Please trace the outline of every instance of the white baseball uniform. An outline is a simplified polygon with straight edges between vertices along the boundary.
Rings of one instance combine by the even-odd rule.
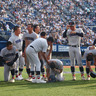
[[[80,48],[81,36],[78,35],[78,33],[83,33],[83,30],[80,28],[76,28],[75,32],[77,33],[75,34],[69,34],[73,31],[70,29],[67,30],[67,34],[69,46],[69,53],[71,62],[71,66],[75,66],[75,59],[76,59],[79,66],[80,68],[82,66],[81,53]]]
[[[36,66],[36,71],[40,71],[41,64],[39,59],[38,56],[38,52],[43,51],[41,52],[46,52],[48,46],[47,41],[47,40],[43,38],[39,38],[35,40],[30,44],[29,44],[26,50],[26,54],[30,63],[31,63],[31,71],[35,71],[35,64]]]
[[[6,47],[1,50],[0,56],[3,57],[4,60],[7,61],[13,61],[17,53],[18,53],[16,47],[12,46],[14,47],[10,50],[6,49],[8,48]],[[15,63],[11,66],[8,66],[5,62],[4,67],[4,81],[8,81],[10,78],[10,74],[9,73],[11,70],[16,68],[16,62],[13,62]]]
[[[16,68],[17,71],[18,69],[18,65],[19,67],[19,68],[23,69],[24,63],[25,65],[24,59],[22,55],[22,47],[23,41],[22,34],[21,34],[18,36],[17,37],[14,33],[9,39],[9,41],[11,41],[14,47],[15,46],[19,52],[19,57],[16,62],[17,63]]]
[[[87,47],[87,48],[84,53],[84,56],[85,60],[87,56],[90,52],[91,53],[96,56],[96,49],[91,49],[90,51],[90,47],[92,46]]]
[[[29,44],[32,43],[34,40],[37,39],[37,34],[35,32],[32,32],[30,35],[29,33],[26,33],[23,35],[23,39],[25,42],[26,43],[26,40],[29,41]],[[26,56],[26,60],[27,62],[26,63],[28,63],[26,64],[26,69],[29,69],[30,67],[29,61]],[[24,46],[27,47],[27,46]],[[26,45],[26,44],[25,44]]]
[[[57,72],[50,68],[47,64],[47,69],[49,67],[50,69],[50,75],[55,75],[56,79],[59,81],[63,81],[64,80],[63,71],[60,73]],[[63,70],[63,62],[58,59],[52,59],[48,61],[53,61],[54,62],[55,60],[55,68],[59,70]]]

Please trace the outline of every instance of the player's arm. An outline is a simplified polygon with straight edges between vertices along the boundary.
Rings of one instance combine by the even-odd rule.
[[[23,54],[21,55],[25,56],[25,53],[26,47],[31,43],[27,40],[23,40],[22,49]]]
[[[49,62],[46,57],[45,52],[42,52],[42,55],[45,60],[47,63],[48,65],[49,63]]]
[[[2,56],[0,56],[0,61],[6,63],[6,62]]]
[[[2,57],[4,57],[4,50],[2,49],[0,53],[0,61],[4,63],[6,63],[6,60]]]
[[[96,56],[94,56],[94,64],[96,67]]]
[[[14,43],[14,38],[12,37],[10,37],[8,41],[10,41],[13,45]]]
[[[47,58],[49,60],[50,59],[50,55],[52,52],[53,43],[52,45],[51,43],[50,48]]]
[[[17,52],[15,58],[11,61],[7,63],[8,66],[12,66],[14,63],[18,58],[18,54]]]
[[[24,53],[25,47],[25,40],[23,40],[22,49],[23,54]]]
[[[67,31],[70,27],[70,25],[67,25],[66,29],[63,34],[63,37],[66,38],[67,36]]]
[[[76,33],[76,35],[79,35],[77,36],[83,37],[83,33]]]
[[[6,63],[11,62],[9,61],[3,60],[5,59],[1,56],[0,55],[0,60],[1,62]]]
[[[93,43],[94,46],[96,43],[96,38]]]
[[[41,61],[42,57],[41,54],[42,56],[42,52],[40,52],[39,51],[38,56]]]
[[[73,31],[69,34],[72,36],[79,35],[77,36],[83,37],[83,33],[77,33],[74,31]]]
[[[82,37],[84,36],[84,33],[82,29],[80,27],[79,31],[80,32],[75,34],[79,36]]]
[[[64,70],[60,69],[60,70],[55,68],[53,70],[56,72],[60,73]]]
[[[29,40],[25,40],[25,47],[27,47],[30,43],[30,41]]]
[[[90,72],[92,72],[93,71],[91,67],[91,61],[87,61],[86,59],[86,63],[89,68]]]
[[[84,33],[82,29],[79,29],[79,32],[72,31],[71,34],[73,34],[73,36],[76,35],[82,37],[83,37]]]
[[[16,55],[14,59],[13,60],[14,63],[18,58],[18,53],[16,53]]]

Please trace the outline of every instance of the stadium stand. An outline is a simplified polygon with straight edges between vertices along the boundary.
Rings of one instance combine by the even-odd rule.
[[[78,27],[82,28],[85,34],[84,38],[82,38],[81,46],[87,46],[92,44],[94,39],[95,37],[96,39],[96,0],[1,0],[0,3],[0,36],[6,40],[8,40],[8,39],[12,32],[12,27],[13,29],[14,25],[18,25],[21,26],[22,32],[26,32],[26,26],[28,23],[39,24],[41,29],[41,31],[46,31],[48,35],[50,35],[54,36],[55,40],[54,44],[62,44],[66,45],[68,43],[67,40],[67,39],[62,38],[62,34],[64,31],[66,27],[66,26],[70,20],[75,21]]]

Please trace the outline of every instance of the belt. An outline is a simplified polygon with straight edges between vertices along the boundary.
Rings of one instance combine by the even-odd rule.
[[[68,46],[75,47],[79,47],[79,45],[70,45]]]
[[[36,51],[34,47],[33,46],[29,46],[32,48]]]

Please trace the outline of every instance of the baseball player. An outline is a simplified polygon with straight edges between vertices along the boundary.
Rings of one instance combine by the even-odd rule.
[[[96,38],[93,43],[94,46],[96,46]],[[95,67],[95,72],[96,70],[96,65]]]
[[[39,54],[39,58],[41,63],[41,67],[42,79],[46,80],[44,79],[46,79],[44,67],[44,61],[42,57],[42,52],[39,52],[38,56]],[[40,28],[38,24],[35,24],[34,27],[34,32],[38,34],[38,37],[45,38],[47,37],[45,35],[47,34],[45,32],[41,32],[41,34],[40,32]],[[39,37],[39,32],[40,34],[40,35]]]
[[[38,55],[40,60],[41,66],[42,79],[46,80],[44,79],[46,79],[44,67],[44,61],[43,57],[42,52],[39,52]],[[46,39],[46,33],[45,32],[41,32],[40,35],[39,39],[40,38],[42,38]]]
[[[46,76],[45,75],[44,64],[44,60],[42,56],[42,52],[39,52],[39,57],[41,64],[41,72],[43,77],[41,78],[45,80],[48,78],[45,78],[50,75],[48,75],[49,70],[47,68],[46,70],[46,74],[47,72]],[[49,45],[45,54],[48,60],[51,59],[52,46],[52,45],[53,44]],[[40,38],[46,38],[46,33],[45,32],[41,32],[40,34]],[[47,65],[46,61],[45,62]]]
[[[51,46],[48,46],[46,54],[47,59],[50,60],[52,56],[51,52],[52,54],[52,48],[53,44],[49,45]],[[50,78],[49,77],[49,70],[50,72],[49,68],[46,67],[46,76],[47,78],[46,79]],[[47,62],[46,65],[48,65]]]
[[[54,38],[50,37],[48,38],[47,39],[47,40],[43,38],[39,38],[35,40],[30,44],[28,46],[26,50],[26,55],[28,59],[31,64],[31,70],[32,74],[31,72],[32,76],[32,82],[35,83],[46,83],[46,81],[42,80],[40,77],[40,69],[41,65],[38,55],[38,53],[42,51],[43,58],[44,58],[47,63],[49,63],[45,55],[45,53],[47,50],[48,45],[52,44],[53,43],[53,39]],[[36,75],[35,75],[34,71],[35,73],[35,64],[36,66]]]
[[[89,46],[86,50],[84,54],[84,56],[86,60],[86,70],[87,76],[87,80],[90,80],[90,72],[94,72],[93,71],[91,67],[91,62],[94,61],[94,65],[96,66],[96,48],[93,44],[93,46]]]
[[[38,24],[35,24],[34,27],[34,32],[37,34],[41,33],[40,32],[40,28]],[[38,36],[39,38],[39,35]]]
[[[30,69],[30,64],[27,58],[26,59],[26,55],[24,51],[28,45],[36,39],[37,39],[38,36],[37,35],[33,30],[33,24],[28,24],[27,28],[28,32],[29,33],[25,33],[23,36],[23,46],[24,46],[26,46],[22,48],[24,48],[23,53],[23,54],[25,58],[26,70],[29,77],[27,77],[29,78],[25,80],[30,81],[32,81]],[[25,44],[26,45],[24,45],[24,44]]]
[[[19,57],[17,61],[15,62],[17,63],[16,68],[16,80],[22,80],[23,79],[22,74],[24,63],[25,65],[24,59],[22,55],[22,48],[23,40],[20,27],[19,26],[15,26],[14,29],[14,34],[9,38],[9,42],[10,40],[15,47],[16,47],[19,52]],[[19,67],[19,76],[18,73],[18,65]]]
[[[14,47],[12,43],[9,41],[8,41],[6,45],[8,45],[6,47],[1,50],[0,59],[0,61],[4,62],[4,81],[15,82],[14,78],[15,79],[14,77],[15,73],[16,62],[15,61],[17,60],[18,56],[18,52],[16,48],[17,47]],[[10,74],[9,73],[11,71],[12,78],[10,81]]]
[[[48,60],[49,62],[50,63],[46,65],[46,68],[51,70],[50,71],[49,73],[50,75],[49,78],[51,75],[55,75],[57,81],[63,81],[64,80],[63,71],[63,65],[62,61],[61,61],[58,59],[52,59]]]
[[[84,73],[84,69],[82,63],[81,56],[80,45],[81,37],[83,37],[83,33],[82,29],[78,28],[76,28],[76,26],[74,22],[73,21],[68,23],[70,24],[66,26],[68,27],[67,28],[63,34],[64,39],[66,36],[68,38],[69,48],[69,54],[71,62],[71,70],[73,79],[71,80],[76,80],[75,71],[75,59],[76,59],[79,66],[79,69],[81,73],[81,76],[82,80],[85,80]]]
[[[38,35],[38,38],[46,38],[46,33],[45,32],[42,32],[40,33],[40,28],[38,24],[36,24],[34,25],[34,31]],[[38,53],[39,59],[40,59],[40,63],[41,63],[41,73],[42,73],[42,79],[45,79],[46,77],[45,78],[44,61],[43,61],[42,52],[40,52]],[[39,33],[40,33],[40,34]]]

